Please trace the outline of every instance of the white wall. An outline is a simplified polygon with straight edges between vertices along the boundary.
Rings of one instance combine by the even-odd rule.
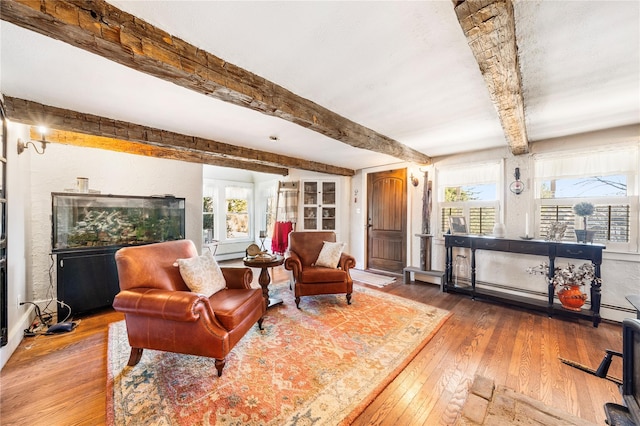
[[[9,163],[8,171],[9,223],[9,251],[8,255],[9,275],[9,335],[11,343],[1,350],[3,365],[22,338],[22,331],[29,324],[24,321],[27,307],[16,308],[13,301],[19,297],[24,301],[45,302],[56,294],[55,263],[51,283],[49,277],[49,269],[55,260],[51,255],[51,192],[61,192],[76,186],[76,176],[88,177],[90,189],[99,190],[103,194],[147,196],[162,194],[172,194],[186,199],[186,238],[193,240],[197,247],[201,246],[202,165],[87,148],[82,148],[58,144],[48,144],[44,155],[36,155],[31,146],[20,156],[15,155],[18,136],[28,141],[28,127],[12,124],[8,139]]]
[[[169,194],[186,199],[186,238],[194,241],[197,247],[201,247],[201,222],[202,166],[198,164],[133,155],[90,148],[83,148],[58,144],[49,144],[44,155],[31,155],[31,219],[30,246],[33,292],[27,297],[35,301],[46,300],[49,286],[53,285],[55,295],[55,281],[50,284],[48,270],[51,264],[51,192],[62,192],[66,189],[75,189],[76,177],[88,177],[90,190],[98,190],[103,194],[147,196]]]

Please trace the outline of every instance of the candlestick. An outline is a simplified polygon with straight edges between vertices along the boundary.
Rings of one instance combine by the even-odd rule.
[[[529,216],[527,212],[525,215],[525,237],[529,237]]]

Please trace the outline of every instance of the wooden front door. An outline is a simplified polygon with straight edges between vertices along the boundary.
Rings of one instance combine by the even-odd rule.
[[[406,264],[406,228],[407,224],[406,169],[395,170],[368,174],[367,186],[368,195],[367,206],[368,222],[367,231],[367,261],[368,269],[372,269],[397,273],[401,273]]]

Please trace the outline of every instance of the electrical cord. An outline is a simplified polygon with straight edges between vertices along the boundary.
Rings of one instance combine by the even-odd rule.
[[[42,310],[40,309],[39,305],[33,302],[20,302],[20,305],[28,304],[32,304],[36,313],[36,316],[39,321],[34,321],[29,328],[24,330],[24,337],[30,337],[38,335],[50,335],[55,333],[48,332],[48,330],[53,324],[51,323],[55,314],[50,309],[51,304],[55,301],[57,307],[58,303],[61,307],[66,307],[68,313],[64,320],[56,322],[61,323],[67,322],[71,316],[72,311],[69,305],[53,296],[53,273],[54,259],[53,254],[50,253],[50,264],[48,272],[49,278],[49,286],[47,290],[48,301]],[[74,330],[79,322],[74,322],[73,328]]]
[[[48,314],[43,315],[39,307],[36,303],[32,302],[20,302],[19,305],[30,304],[34,306],[35,313],[37,318],[39,322],[34,320],[28,329],[24,329],[24,336],[29,337],[34,336],[40,334],[44,334],[43,329],[48,328],[49,324],[53,318],[52,315]]]

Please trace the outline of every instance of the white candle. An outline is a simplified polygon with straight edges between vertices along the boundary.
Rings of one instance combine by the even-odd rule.
[[[529,235],[529,216],[527,212],[525,215],[525,237],[528,237]]]

